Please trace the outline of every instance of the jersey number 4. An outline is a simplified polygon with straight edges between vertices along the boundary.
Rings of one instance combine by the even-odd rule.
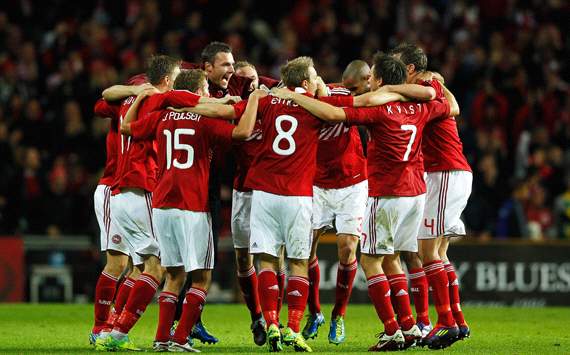
[[[181,136],[187,135],[195,135],[195,130],[186,128],[180,128],[174,130],[174,145],[172,139],[172,132],[168,130],[164,130],[163,133],[166,138],[166,169],[170,169],[172,165],[173,167],[180,169],[186,169],[190,168],[193,164],[194,160],[194,149],[191,145],[187,144],[181,143]],[[173,150],[183,151],[187,151],[187,158],[186,162],[180,163],[177,158],[172,159],[172,154]]]
[[[285,156],[291,155],[295,152],[296,148],[295,139],[294,141],[293,136],[298,126],[298,122],[296,118],[292,116],[288,115],[281,115],[276,118],[275,123],[275,127],[278,134],[274,140],[272,147],[275,153]],[[284,131],[282,124],[285,121],[290,122],[291,125],[288,131]],[[283,149],[279,147],[280,142],[284,140],[288,143],[288,149]]]

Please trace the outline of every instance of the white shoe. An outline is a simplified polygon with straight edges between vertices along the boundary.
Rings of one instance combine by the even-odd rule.
[[[431,324],[427,324],[429,325],[423,325],[423,327],[421,327],[421,334],[422,338],[424,338],[430,333],[433,328]]]
[[[169,346],[169,342],[164,342],[154,341],[153,344],[153,351],[158,352],[168,352]]]
[[[399,328],[393,335],[388,335],[384,333],[379,334],[379,338],[378,343],[369,348],[368,351],[398,351],[403,349],[405,343],[405,339],[402,332]]]
[[[194,352],[198,353],[202,351],[199,350],[194,348],[187,343],[183,344],[179,344],[173,341],[170,341],[168,347],[168,352]]]
[[[404,335],[405,341],[404,349],[406,349],[417,344],[417,340],[418,341],[422,339],[422,332],[417,325],[413,325],[410,329],[406,331],[402,331],[403,335]]]

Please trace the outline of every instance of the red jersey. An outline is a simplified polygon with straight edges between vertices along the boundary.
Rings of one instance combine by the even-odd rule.
[[[233,145],[235,154],[236,164],[236,170],[233,183],[233,188],[238,191],[247,192],[252,190],[245,187],[246,177],[254,158],[261,148],[262,136],[262,129],[260,120],[257,120],[252,135],[244,141],[234,141]],[[241,117],[243,114],[247,105],[247,101],[244,100],[234,105],[234,109],[237,117]]]
[[[132,142],[130,136],[120,135],[118,167],[115,181],[113,185],[113,194],[119,193],[121,188],[139,188],[151,192],[154,190],[156,183],[156,150],[151,140]],[[175,107],[192,107],[197,104],[200,96],[185,90],[172,90],[161,94],[156,94],[147,98],[142,102],[138,111],[138,118],[144,118],[146,114],[161,108],[170,106]],[[120,112],[120,118],[119,127],[136,97],[132,96],[123,101]]]
[[[331,124],[325,123],[319,133],[319,142],[317,152],[317,169],[314,182],[315,186],[328,189],[337,189],[342,188],[356,184],[367,179],[366,159],[364,155],[361,141],[357,126],[349,126],[345,123],[341,123]],[[334,87],[329,90],[332,95],[349,96],[351,92],[347,89],[342,87]]]
[[[263,135],[260,150],[253,160],[246,179],[245,187],[255,190],[259,190],[274,194],[286,196],[313,196],[313,183],[316,170],[316,153],[318,142],[318,135],[323,123],[300,106],[290,100],[284,100],[271,95],[259,100],[257,116],[261,123]],[[352,97],[338,97],[324,97],[322,100],[338,106],[352,106]]]
[[[415,196],[425,193],[426,188],[423,176],[424,171],[421,150],[422,132],[427,122],[435,118],[449,115],[449,103],[445,100],[438,99],[428,102],[393,102],[381,106],[362,108],[344,108],[348,124],[355,125],[367,125],[371,137],[367,156],[369,179],[369,196],[374,197],[399,196]]]
[[[427,172],[432,172],[454,170],[472,171],[463,153],[463,146],[458,134],[457,125],[454,117],[451,116],[444,119],[432,121],[425,128],[422,144],[422,149],[424,156],[424,167]],[[435,79],[430,82],[423,82],[424,85],[432,86],[436,91],[437,97],[442,98],[444,94],[441,84]]]
[[[153,193],[153,208],[175,208],[199,212],[209,212],[208,201],[208,184],[212,151],[214,145],[230,143],[234,126],[229,123],[216,119],[209,118],[188,112],[182,113],[166,110],[152,112],[144,118],[131,123],[131,132],[135,142],[156,139],[158,152],[158,181]]]
[[[118,125],[120,106],[111,104],[100,98],[96,103],[94,109],[94,115],[105,118],[112,118],[109,126],[109,130],[106,136],[106,161],[103,174],[99,181],[99,184],[109,186],[113,184],[117,167],[117,144],[119,135],[117,130]]]

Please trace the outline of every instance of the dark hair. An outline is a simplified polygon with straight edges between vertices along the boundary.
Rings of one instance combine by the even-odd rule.
[[[207,76],[205,71],[200,69],[191,69],[187,70],[181,70],[181,73],[177,77],[174,83],[174,89],[179,90],[188,90],[192,92],[195,92],[202,86],[203,82],[207,80]]]
[[[400,55],[399,59],[406,65],[413,64],[417,72],[424,72],[427,68],[427,56],[421,48],[416,45],[409,43],[402,43],[390,51],[390,55]]]
[[[314,64],[312,58],[304,56],[302,57],[298,57],[288,62],[280,68],[281,78],[286,87],[297,87],[301,86],[302,82],[310,79],[309,70],[310,67],[314,67]]]
[[[153,85],[157,85],[164,77],[172,74],[176,67],[179,67],[182,61],[166,55],[154,55],[148,60],[147,67],[146,75],[149,81]]]
[[[373,61],[374,67],[374,74],[377,79],[382,79],[382,83],[385,85],[395,85],[405,83],[407,77],[406,68],[403,62],[398,59],[381,52],[379,52],[374,55]]]
[[[214,63],[216,54],[220,52],[231,53],[232,49],[228,44],[221,42],[214,41],[208,44],[203,50],[201,54],[201,58],[203,63],[208,62],[212,64]]]

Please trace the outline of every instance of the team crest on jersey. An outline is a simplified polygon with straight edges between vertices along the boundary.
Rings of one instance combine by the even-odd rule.
[[[113,235],[111,239],[114,244],[120,244],[122,240],[121,236],[116,234],[117,235]]]

